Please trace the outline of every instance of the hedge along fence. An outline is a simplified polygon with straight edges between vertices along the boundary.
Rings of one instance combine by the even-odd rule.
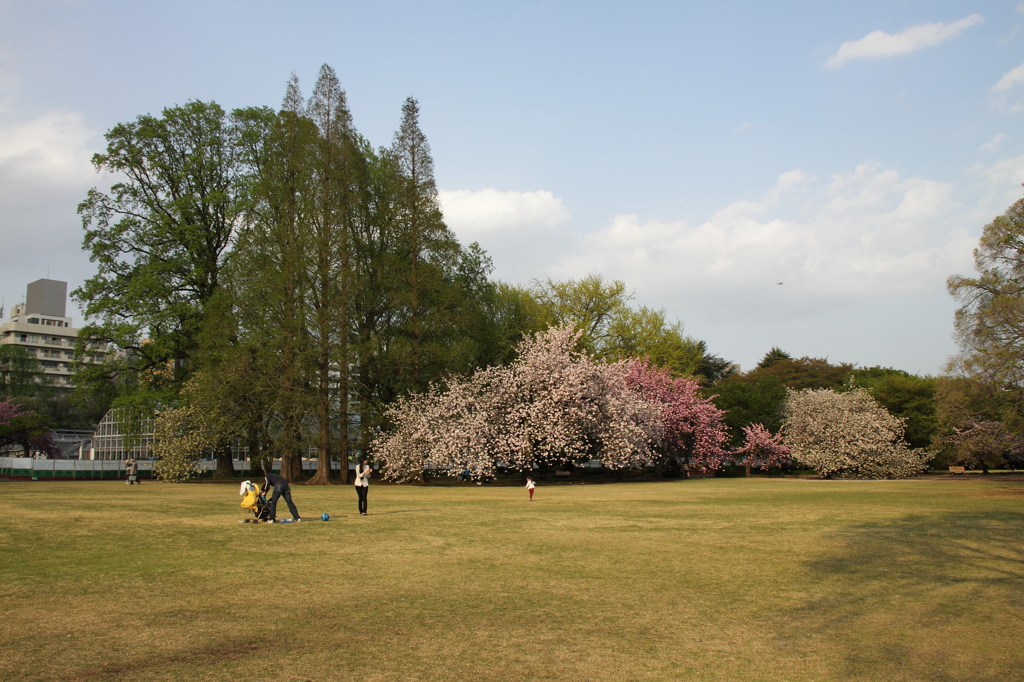
[[[126,475],[124,460],[58,460],[17,457],[0,457],[0,479],[38,480],[63,479],[87,480],[108,479],[124,479]],[[138,460],[138,478],[143,479],[153,479],[152,469],[154,462],[150,460]],[[212,477],[216,469],[216,461],[202,460],[197,465],[200,477]],[[233,464],[235,471],[240,474],[247,475],[252,471],[251,461],[235,460]],[[311,459],[302,461],[302,469],[311,475],[317,469],[317,460]],[[331,462],[332,468],[335,472],[340,470],[340,462]],[[280,462],[273,462],[274,470],[280,470]],[[354,463],[350,463],[349,468],[354,468]]]

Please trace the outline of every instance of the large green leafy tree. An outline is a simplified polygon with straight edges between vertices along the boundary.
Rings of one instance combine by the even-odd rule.
[[[644,306],[637,308],[624,306],[613,315],[608,325],[604,355],[611,358],[649,358],[653,365],[667,368],[676,376],[702,376],[707,344],[684,335],[682,322],[668,322],[664,310],[657,310]]]
[[[669,322],[664,311],[642,306],[636,309],[628,304],[634,297],[621,280],[608,281],[599,275],[589,275],[579,279],[534,281],[528,291],[544,312],[548,324],[553,326],[572,325],[581,331],[580,342],[581,350],[600,359],[649,358],[655,365],[668,368],[675,376],[698,376],[704,383],[713,383],[727,374],[730,363],[710,355],[706,342],[684,335],[682,322]]]
[[[572,325],[581,332],[580,341],[581,348],[592,355],[602,355],[610,351],[609,346],[615,343],[610,337],[613,321],[626,310],[634,295],[621,280],[606,281],[601,275],[589,275],[583,278],[560,281],[550,280],[532,282],[530,292],[547,310],[550,326]]]
[[[39,395],[47,391],[48,387],[41,363],[24,348],[13,345],[0,345],[0,398],[15,398],[22,399]]]
[[[22,447],[24,457],[29,457],[36,451],[52,457],[58,455],[60,451],[52,439],[50,431],[53,425],[49,418],[27,409],[22,405],[4,397],[0,402],[0,449],[14,444]]]
[[[948,290],[960,305],[955,316],[956,337],[962,351],[955,365],[967,375],[1020,389],[1024,386],[1024,198],[1015,203],[984,228],[980,242],[974,253],[976,277],[953,275],[947,281]]]
[[[547,328],[550,322],[548,312],[527,288],[503,282],[494,282],[480,288],[477,298],[476,336],[480,344],[477,366],[506,365],[514,360],[516,346],[521,340]]]
[[[725,377],[709,391],[716,406],[726,411],[725,421],[731,430],[732,446],[739,447],[742,439],[742,428],[760,423],[772,433],[777,434],[782,424],[789,389],[843,389],[854,366],[847,364],[833,365],[824,359],[806,358],[793,359],[789,354],[777,347],[772,347],[752,371]]]
[[[364,216],[356,225],[356,279],[369,284],[355,290],[355,372],[352,378],[353,392],[357,397],[360,429],[359,439],[360,447],[365,449],[371,433],[379,424],[378,417],[389,403],[402,393],[399,331],[403,318],[396,303],[400,300],[401,285],[394,275],[405,264],[397,254],[402,235],[398,227],[398,207],[395,199],[400,172],[396,161],[386,149],[376,153],[366,149],[367,167]]]
[[[113,127],[107,134],[107,152],[93,156],[95,169],[120,178],[107,193],[93,188],[79,207],[85,230],[84,247],[98,271],[73,293],[91,322],[82,327],[79,355],[85,352],[85,338],[112,343],[114,350],[101,365],[82,364],[75,382],[86,389],[93,385],[103,392],[114,378],[122,390],[121,404],[151,405],[174,397],[196,365],[194,357],[209,303],[221,285],[221,272],[230,255],[236,229],[249,202],[242,167],[236,153],[236,129],[221,107],[213,102],[193,102],[165,109],[160,117],[145,115]]]
[[[950,378],[941,380],[938,393],[940,441],[945,442],[955,434],[985,422],[1002,423],[1013,434],[1024,434],[1024,199],[1016,202],[985,227],[974,255],[976,274],[972,276],[952,275],[947,281],[947,288],[959,305],[954,318],[956,338],[961,352],[949,362]]]
[[[773,434],[777,434],[782,424],[788,392],[787,388],[777,377],[750,372],[744,375],[733,375],[725,378],[714,386],[711,399],[717,407],[725,412],[724,421],[730,429],[731,446],[738,447],[743,443],[743,428],[757,424],[761,424]]]
[[[889,368],[874,367],[855,370],[852,374],[854,385],[868,389],[877,402],[894,416],[903,419],[905,423],[905,437],[911,447],[922,448],[930,446],[937,432],[938,422],[936,407],[936,395],[937,379],[930,377],[920,377],[903,371]]]
[[[850,363],[831,364],[827,359],[803,357],[796,359],[776,359],[764,367],[759,366],[747,374],[754,377],[770,375],[789,388],[794,390],[813,389],[842,389],[854,368]]]
[[[301,455],[315,448],[321,464],[313,482],[329,483],[331,458],[348,459],[348,425],[359,423],[363,445],[390,402],[451,372],[464,373],[481,364],[508,362],[522,333],[544,327],[535,299],[520,289],[490,282],[491,261],[475,243],[463,248],[442,220],[429,144],[419,125],[419,106],[411,97],[403,106],[401,125],[391,145],[375,152],[355,131],[337,75],[325,65],[307,104],[293,76],[279,112],[263,107],[236,110],[227,118],[215,104],[192,103],[113,128],[107,155],[97,155],[97,168],[126,175],[108,194],[93,190],[81,208],[87,232],[86,243],[100,271],[77,293],[94,321],[82,337],[112,341],[116,350],[101,367],[82,363],[77,378],[83,384],[119,387],[121,406],[136,405],[139,415],[159,405],[202,412],[225,433],[210,439],[227,473],[231,440],[242,437],[261,458],[281,457],[283,474],[292,480],[301,474]]]

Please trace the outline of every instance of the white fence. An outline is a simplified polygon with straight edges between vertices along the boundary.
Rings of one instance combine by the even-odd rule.
[[[117,478],[125,476],[124,460],[60,460],[17,457],[0,457],[0,478],[53,478],[82,479]],[[217,463],[212,460],[202,460],[197,465],[201,476],[211,476],[216,469]],[[151,478],[154,461],[150,460],[138,460],[138,472],[140,477]],[[243,460],[233,460],[235,472],[245,475],[253,469],[251,462]],[[312,472],[318,467],[316,459],[302,461],[302,470]],[[332,471],[340,471],[340,462],[331,462]],[[273,462],[273,469],[280,470],[280,462]],[[353,469],[356,464],[350,463],[349,468]]]

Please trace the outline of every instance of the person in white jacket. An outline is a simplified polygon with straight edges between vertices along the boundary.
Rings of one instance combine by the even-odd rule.
[[[532,501],[534,493],[535,487],[535,483],[532,477],[527,477],[527,482],[525,486],[529,493],[529,501]]]
[[[360,515],[367,515],[367,498],[369,479],[373,469],[368,465],[366,457],[361,457],[356,467],[355,487],[358,498],[358,507]]]

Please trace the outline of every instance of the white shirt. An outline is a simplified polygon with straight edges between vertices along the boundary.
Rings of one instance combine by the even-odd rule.
[[[533,489],[535,488],[535,484],[533,480],[529,480],[526,485],[527,490],[528,489]]]
[[[372,472],[372,468],[368,465],[362,468],[357,463],[355,484],[356,486],[367,487],[369,484],[369,477]]]

